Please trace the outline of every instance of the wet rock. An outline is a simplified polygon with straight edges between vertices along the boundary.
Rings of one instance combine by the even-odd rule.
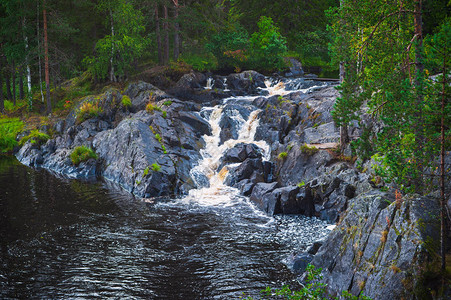
[[[238,139],[239,135],[239,131],[241,127],[246,121],[250,115],[250,110],[247,106],[232,104],[227,104],[223,109],[221,117],[219,123],[220,128],[221,126],[220,139],[220,144],[222,144],[226,141],[230,139]]]
[[[149,102],[150,101],[157,102],[171,97],[170,95],[151,84],[143,81],[139,81],[134,83],[129,84],[126,89],[124,94],[130,97],[132,103],[131,112],[137,112],[144,109]]]
[[[378,191],[373,191],[358,196],[350,200],[349,208],[340,223],[326,239],[323,245],[313,259],[312,264],[323,269],[323,282],[327,284],[329,292],[333,295],[339,293],[343,290],[347,290],[356,296],[362,294],[375,299],[386,299],[386,294],[395,299],[418,297],[415,286],[420,283],[424,270],[421,266],[436,255],[435,250],[421,246],[430,243],[436,243],[439,239],[439,217],[439,204],[438,199],[423,197],[418,197],[414,199],[405,199],[401,204],[396,204],[392,194],[385,193]]]
[[[280,212],[280,210],[277,206],[279,198],[277,194],[272,193],[278,186],[278,182],[269,183],[265,183],[261,182],[256,184],[252,191],[250,199],[258,208],[266,212],[270,215],[272,215]]]
[[[297,255],[293,258],[292,267],[292,269],[295,274],[301,274],[305,271],[307,267],[311,262],[313,258],[313,255],[309,253],[301,253]]]
[[[255,158],[261,158],[262,156],[261,149],[257,146],[255,144],[251,144],[239,143],[232,148],[226,151],[226,152],[223,158],[223,163],[237,163],[245,161],[248,158],[254,159]],[[222,169],[221,167],[218,169]]]
[[[265,76],[255,71],[246,71],[236,74],[230,74],[227,78],[227,84],[229,89],[234,91],[242,95],[246,94],[247,95],[258,94],[261,92],[259,88],[266,88],[265,81]]]

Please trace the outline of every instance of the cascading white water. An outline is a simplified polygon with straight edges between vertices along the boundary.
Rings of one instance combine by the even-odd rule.
[[[210,116],[208,121],[212,129],[212,135],[204,135],[206,146],[201,152],[202,158],[197,166],[191,170],[191,175],[194,180],[206,177],[210,186],[191,190],[185,200],[196,200],[199,204],[212,205],[230,205],[230,200],[239,194],[238,190],[232,187],[226,186],[223,182],[228,172],[228,166],[223,167],[221,170],[217,170],[221,162],[221,159],[227,150],[232,148],[239,143],[253,143],[262,149],[263,157],[269,160],[269,145],[264,141],[255,141],[254,138],[259,122],[258,115],[261,110],[253,110],[246,121],[238,111],[233,111],[231,116],[239,125],[238,139],[229,139],[220,145],[220,138],[221,128],[219,124],[223,112],[224,106],[217,106],[213,108],[205,108],[205,110],[211,110]],[[201,181],[195,183],[202,185]]]
[[[213,86],[214,82],[214,79],[210,77],[207,79],[207,81],[205,89],[207,89],[211,90]]]

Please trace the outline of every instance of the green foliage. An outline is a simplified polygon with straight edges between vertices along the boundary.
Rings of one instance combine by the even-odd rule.
[[[156,105],[155,105],[151,102],[149,102],[146,106],[146,111],[152,114],[153,113],[155,112],[153,111],[157,111],[162,112],[162,109]]]
[[[118,0],[110,1],[104,0],[99,3],[98,7],[99,11],[107,13],[107,17],[104,22],[108,28],[114,27],[114,32],[110,28],[110,34],[97,41],[95,48],[96,52],[96,56],[89,56],[84,59],[84,63],[90,73],[99,79],[106,79],[111,68],[111,61],[114,68],[114,75],[121,77],[126,76],[128,72],[132,70],[134,61],[142,55],[148,42],[143,35],[145,28],[142,24],[144,24],[144,18],[141,11],[135,9],[130,1]]]
[[[228,68],[233,67],[239,69],[243,68],[245,66],[248,59],[248,51],[250,48],[249,36],[246,30],[237,24],[236,26],[232,26],[212,36],[210,40],[206,45],[206,49],[212,53],[217,59],[219,68]]]
[[[341,126],[349,124],[352,120],[360,120],[363,115],[374,117],[383,125],[376,137],[366,132],[354,146],[361,159],[366,159],[375,152],[379,160],[378,172],[385,180],[395,182],[402,190],[420,192],[424,191],[428,180],[424,176],[424,171],[433,167],[439,147],[438,131],[440,127],[439,98],[440,84],[428,79],[428,69],[415,68],[414,60],[420,61],[426,68],[439,70],[442,63],[449,71],[449,55],[434,55],[434,49],[439,49],[443,54],[450,38],[449,19],[445,21],[439,33],[433,37],[426,38],[424,48],[414,37],[414,8],[414,2],[386,4],[383,0],[371,1],[359,1],[359,6],[345,0],[339,9],[328,11],[333,23],[329,28],[334,40],[331,44],[332,56],[335,63],[343,62],[346,70],[343,83],[339,86],[340,96],[334,105],[333,117],[336,123]],[[448,124],[450,122],[449,113],[451,109],[447,104],[446,112]],[[411,11],[404,15],[401,10]],[[434,39],[440,41],[434,44]]]
[[[172,101],[170,100],[168,100],[164,102],[163,105],[166,106],[170,106],[172,103]]]
[[[31,130],[30,134],[21,138],[18,145],[23,146],[26,142],[30,141],[32,143],[36,143],[40,144],[46,142],[50,137],[49,135],[40,131],[36,129],[32,129],[34,130]]]
[[[287,152],[281,152],[280,154],[279,152],[278,159],[283,160],[287,157],[288,153],[287,155]]]
[[[164,154],[167,154],[167,151],[163,142],[163,140],[161,136],[159,136],[161,135],[157,133],[156,132],[155,137],[158,141],[160,144]]]
[[[218,62],[216,58],[212,53],[208,53],[201,55],[196,54],[192,53],[184,53],[179,60],[180,60],[191,66],[193,70],[201,72],[203,72],[211,70],[215,70],[218,66]]]
[[[307,156],[311,156],[318,152],[319,150],[319,149],[313,146],[309,146],[306,144],[304,144],[300,146],[300,148],[301,152],[307,155]]]
[[[272,299],[276,298],[279,299],[302,300],[307,299],[316,300],[337,299],[339,298],[333,298],[328,296],[326,292],[326,284],[319,282],[322,278],[321,271],[323,270],[320,268],[315,268],[313,265],[309,264],[306,269],[305,284],[303,288],[298,291],[292,291],[288,285],[284,285],[281,289],[272,289],[268,287],[260,292],[265,296],[264,299]],[[355,296],[347,291],[343,291],[342,294],[343,299],[350,300],[371,300],[370,298],[363,295]],[[248,297],[244,299],[252,300],[252,297]]]
[[[23,129],[24,125],[22,121],[18,118],[0,118],[0,153],[7,153],[12,151],[17,144],[16,137]]]
[[[71,160],[74,165],[78,165],[82,162],[86,161],[92,158],[97,160],[97,156],[95,152],[90,148],[86,146],[78,146],[71,152],[70,157]]]
[[[298,187],[302,187],[305,186],[305,182],[303,181],[297,184]]]
[[[147,166],[143,173],[143,177],[147,176],[149,172],[150,168],[149,170],[149,166],[148,168]]]
[[[103,112],[103,109],[101,108],[99,99],[91,99],[83,102],[80,107],[76,111],[76,117],[79,122],[82,122],[86,120],[94,117],[98,117],[101,112]]]
[[[151,167],[154,172],[159,172],[161,168],[161,166],[157,163],[153,163],[151,166]]]
[[[129,108],[132,104],[130,97],[126,95],[123,95],[122,98],[121,102],[122,104],[125,108]]]
[[[253,33],[250,40],[252,47],[252,65],[258,69],[269,70],[280,70],[286,67],[283,57],[287,50],[286,43],[286,39],[279,33],[279,28],[274,25],[273,18],[262,16],[257,24],[259,30]]]

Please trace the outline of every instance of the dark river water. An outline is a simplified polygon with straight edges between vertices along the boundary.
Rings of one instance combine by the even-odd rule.
[[[215,205],[193,200],[173,199],[153,201],[134,198],[129,194],[104,182],[85,182],[55,177],[46,170],[35,170],[21,165],[13,158],[0,158],[0,299],[83,299],[102,298],[125,299],[237,299],[241,296],[258,296],[260,290],[267,286],[279,287],[283,284],[296,284],[295,277],[288,269],[284,263],[293,252],[304,249],[307,245],[327,232],[327,224],[315,219],[290,216],[272,218],[256,211],[246,198],[235,197],[228,202]]]

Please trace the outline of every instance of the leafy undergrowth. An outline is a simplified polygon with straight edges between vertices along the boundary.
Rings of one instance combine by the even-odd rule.
[[[92,158],[97,160],[97,154],[90,148],[86,146],[81,146],[77,147],[71,152],[70,157],[71,160],[74,165],[79,165],[81,162],[86,161]]]
[[[28,135],[21,138],[18,145],[23,146],[26,142],[31,141],[31,143],[34,143],[41,144],[47,141],[50,137],[49,135],[45,133],[40,131],[37,129],[33,129]]]
[[[24,123],[18,118],[2,118],[0,121],[0,153],[10,153],[17,144],[16,137],[24,128]]]

